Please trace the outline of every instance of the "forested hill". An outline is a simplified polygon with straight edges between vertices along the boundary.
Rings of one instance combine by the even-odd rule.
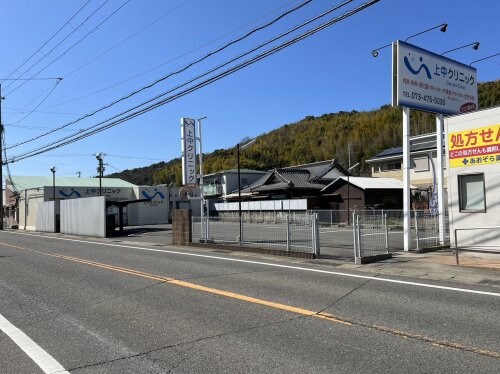
[[[257,137],[255,143],[241,154],[241,167],[266,171],[273,168],[296,165],[335,158],[344,166],[348,165],[348,144],[351,143],[351,164],[360,163],[357,173],[361,175],[368,175],[369,168],[364,161],[386,148],[395,147],[402,145],[402,114],[400,109],[386,105],[377,110],[362,112],[355,111],[324,114],[318,117],[308,116],[294,124],[287,124],[275,130]],[[179,158],[166,162],[157,163],[146,167],[129,170],[108,175],[139,185],[181,183],[181,162]],[[226,149],[219,149],[204,155],[204,174],[237,168],[236,147]],[[479,84],[479,108],[484,109],[500,105],[500,80]],[[411,111],[411,135],[429,133],[435,131],[435,116],[427,113]]]

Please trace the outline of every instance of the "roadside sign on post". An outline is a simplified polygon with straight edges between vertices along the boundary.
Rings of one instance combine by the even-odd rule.
[[[440,114],[458,114],[478,110],[477,82],[477,70],[472,67],[401,41],[396,41],[393,45],[393,82],[392,105],[410,108]]]
[[[182,160],[182,181],[183,185],[195,185],[197,182],[197,176],[196,171],[197,167],[196,154],[196,144],[195,121],[194,119],[185,118],[181,118],[181,138]]]

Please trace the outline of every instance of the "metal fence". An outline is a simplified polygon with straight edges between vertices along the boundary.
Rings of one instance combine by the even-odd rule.
[[[274,211],[242,211],[241,236],[240,240],[240,223],[237,211],[228,211],[220,213],[217,217],[210,217],[208,221],[201,222],[200,217],[193,217],[193,240],[220,243],[284,250],[319,253],[323,256],[349,260],[353,259],[353,249],[356,245],[353,233],[353,212],[359,217],[363,226],[361,235],[366,253],[382,251],[402,251],[404,244],[403,224],[404,214],[402,210],[367,209],[363,210],[350,211],[350,219],[347,210]],[[411,250],[421,250],[439,244],[439,224],[437,216],[433,216],[427,211],[411,211]],[[448,244],[450,240],[448,215],[445,213],[444,244]],[[312,216],[316,217],[315,227],[310,221]],[[383,232],[382,227],[381,217],[384,217]],[[314,226],[316,234],[312,233]]]
[[[353,235],[346,235],[352,231],[353,221],[353,213],[368,222],[371,218],[376,220],[381,218],[382,215],[386,217],[386,223],[388,234],[388,250],[403,250],[403,238],[404,214],[403,210],[366,209],[364,210],[353,210],[348,213],[347,210],[314,210],[313,212],[317,214],[320,226],[320,234],[322,253],[329,253],[334,255],[341,254],[348,245],[351,249],[354,245],[354,240]],[[434,247],[440,244],[439,233],[439,221],[438,216],[431,215],[429,211],[419,210],[414,210],[410,212],[411,250],[420,250],[424,248]],[[448,213],[445,212],[443,232],[443,244],[450,244],[450,237]]]
[[[388,254],[388,237],[387,214],[383,213],[376,215],[372,215],[364,216],[353,213],[353,229],[354,251],[355,262],[359,263],[361,258],[384,254]]]
[[[415,231],[414,240],[416,244],[416,249],[418,250],[435,247],[440,245],[440,239],[439,218],[437,215],[433,215],[427,211],[413,211],[412,228]],[[449,219],[448,215],[445,213],[444,225],[443,229],[444,243],[446,245],[450,244]]]
[[[239,216],[227,215],[216,217],[192,217],[192,242],[208,242],[264,248],[286,251],[313,253],[319,256],[319,237],[317,216],[311,213],[293,214],[282,214],[263,220],[259,220],[243,211],[240,222]]]

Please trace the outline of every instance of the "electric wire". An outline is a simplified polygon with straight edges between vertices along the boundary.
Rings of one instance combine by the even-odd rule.
[[[182,3],[164,13],[160,16],[155,19],[128,36],[93,58],[84,63],[64,76],[67,78],[79,71],[85,67],[99,59],[108,53],[147,29],[155,24],[167,16],[183,6],[191,0],[184,0]]]
[[[27,63],[38,53],[63,29],[85,8],[92,0],[88,0],[82,7],[80,7],[78,11],[72,15],[68,21],[62,26],[47,40],[29,57],[20,65],[4,79],[1,80],[1,84],[2,83],[7,79],[9,78],[18,71]]]
[[[56,82],[55,84],[44,97],[37,105],[24,116],[21,118],[13,122],[7,124],[11,125],[14,125],[24,120],[34,113],[47,99],[57,87],[59,83],[60,83],[62,79],[60,77]]]
[[[82,27],[85,23],[97,13],[109,0],[106,0],[96,9],[82,22],[76,27],[71,27],[74,29],[70,33],[65,36],[59,43],[47,52],[43,54],[38,60],[33,63],[26,69],[21,73],[20,73],[18,77],[21,77],[28,72],[42,61],[48,56],[53,53],[55,49],[59,46]],[[12,82],[5,87],[6,89],[10,87],[15,82]],[[39,50],[47,44],[45,43]]]
[[[106,124],[110,119],[97,124],[88,128],[87,132],[76,136],[69,136],[58,141],[14,157],[4,162],[10,163],[14,162],[56,149],[88,137],[134,118],[184,96],[242,69],[273,54],[321,31],[371,6],[381,0],[371,0],[345,13],[330,20],[270,49],[226,70],[189,87],[182,91],[154,103],[148,106]],[[119,115],[122,115],[134,109],[131,109]]]
[[[33,112],[40,113],[50,114],[67,115],[82,115],[82,113],[68,112],[47,111],[45,110],[36,110]],[[27,110],[23,108],[22,108],[2,107],[2,111],[10,111],[23,113]]]
[[[139,108],[145,105],[189,84],[203,77],[208,75],[221,68],[231,63],[244,56],[249,54],[266,45],[294,31],[303,26],[308,24],[317,19],[322,17],[326,14],[330,13],[349,3],[354,0],[350,0],[344,2],[339,5],[332,8],[322,14],[311,19],[295,27],[287,32],[280,35],[256,47],[251,50],[246,52],[208,71],[203,74],[197,76],[184,83],[150,99],[125,111],[105,120],[94,125],[88,128],[84,131],[90,130],[107,122],[115,119],[120,116]],[[72,136],[76,136],[82,132],[79,132],[62,139],[60,139],[49,144],[52,145],[64,140]],[[13,148],[14,146],[9,147]]]
[[[20,125],[8,124],[4,124],[4,127],[10,127],[23,129],[36,130],[44,131],[53,129],[54,128],[44,126],[26,125]],[[72,131],[79,130],[77,131],[82,131],[85,129],[63,129],[60,131]]]
[[[236,29],[224,34],[223,35],[190,50],[185,52],[180,55],[163,62],[135,75],[100,89],[78,97],[62,102],[45,107],[47,109],[75,102],[89,97],[103,92],[128,82],[137,78],[160,68],[166,65],[178,60],[203,48],[218,41],[267,16],[274,13],[283,8],[284,7],[280,7],[265,15],[257,18],[241,26]],[[69,77],[67,75],[64,77]],[[72,72],[69,75],[70,75],[74,72]]]
[[[111,18],[120,10],[127,4],[131,1],[127,0],[121,6],[116,9],[95,27],[87,33],[75,43],[68,48],[62,53],[60,54],[53,60],[33,75],[35,77],[46,69],[62,57],[64,56],[71,50],[79,44]],[[26,83],[23,83],[7,93],[10,94],[18,89]]]
[[[6,162],[2,162],[2,165],[0,165],[1,168],[5,163],[7,174],[7,179],[11,182],[13,189],[13,191],[12,191],[14,194],[19,193],[19,192],[13,180],[12,179],[9,164]],[[5,144],[5,132],[4,130],[4,135],[2,138],[3,156],[3,160],[7,160],[7,156]],[[3,181],[2,183],[2,190],[3,188]]]
[[[290,14],[308,4],[313,0],[307,0],[290,9],[279,16],[264,24],[229,42],[215,50],[210,52],[204,56],[199,58],[192,62],[175,71],[171,72],[156,80],[106,105],[75,120],[69,122],[53,130],[10,146],[9,148],[14,148],[42,138],[55,132],[59,129],[65,128],[81,121],[105,110],[117,104],[134,96],[139,93],[152,87],[160,83],[173,76],[181,73],[193,66],[200,63],[209,57],[221,52],[237,42],[241,41],[253,34],[277,22],[285,16]],[[355,0],[346,0],[341,5],[334,7],[337,9]],[[240,58],[246,54],[243,54],[237,57]],[[259,48],[263,46],[262,44]]]

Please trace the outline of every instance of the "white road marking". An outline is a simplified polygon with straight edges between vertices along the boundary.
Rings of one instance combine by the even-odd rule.
[[[391,283],[428,288],[466,293],[489,296],[500,297],[500,293],[445,286],[436,285],[425,283],[397,280],[386,278],[369,276],[353,274],[341,272],[307,268],[303,267],[263,262],[230,258],[218,256],[189,253],[171,250],[156,249],[150,248],[112,243],[106,243],[83,240],[66,238],[54,237],[44,235],[12,232],[3,231],[7,233],[18,235],[41,237],[58,240],[115,247],[133,249],[137,249],[145,251],[166,253],[171,254],[211,259],[252,264],[280,268],[309,272],[333,275]],[[170,246],[166,245],[167,248],[176,248]]]
[[[0,314],[0,329],[36,363],[42,370],[45,374],[65,374],[63,373],[70,374],[56,360],[23,332],[7,320],[4,316]]]

